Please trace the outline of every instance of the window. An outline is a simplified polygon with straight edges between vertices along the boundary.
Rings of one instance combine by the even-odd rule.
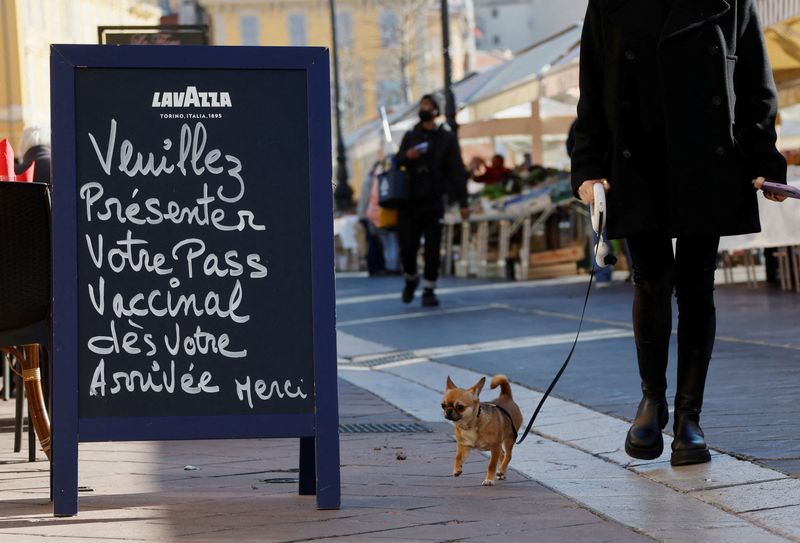
[[[259,21],[257,17],[252,15],[241,16],[239,23],[240,28],[241,44],[244,45],[254,46],[260,44],[260,36]]]
[[[398,43],[398,22],[396,13],[392,10],[385,9],[380,13],[379,20],[381,43],[381,47],[395,47]]]
[[[353,24],[352,13],[348,12],[337,12],[336,17],[337,45],[342,48],[349,49],[353,48]]]
[[[305,15],[301,14],[293,14],[288,16],[288,26],[290,42],[290,45],[295,46],[302,46],[307,45],[307,24]]]
[[[493,44],[495,45],[499,45],[501,41],[501,40],[500,36],[496,35],[494,35],[493,38]]]
[[[497,8],[493,8],[492,11],[492,17],[494,18],[498,18],[499,14],[499,10]]]

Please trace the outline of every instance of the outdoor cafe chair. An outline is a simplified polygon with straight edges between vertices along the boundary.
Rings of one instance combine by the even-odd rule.
[[[45,454],[50,458],[50,425],[43,393],[39,361],[40,353],[45,353],[45,368],[50,351],[51,309],[52,303],[51,280],[51,245],[50,192],[47,184],[30,182],[0,182],[0,285],[0,350],[14,358],[27,393],[29,418],[38,436]],[[15,451],[19,452],[19,440],[22,424],[22,388],[17,390],[16,435]],[[35,460],[35,451],[31,442],[30,458]]]

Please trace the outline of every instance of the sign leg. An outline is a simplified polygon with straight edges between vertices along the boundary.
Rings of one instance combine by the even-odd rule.
[[[300,441],[299,483],[299,495],[314,495],[318,492],[316,486],[317,480],[315,450],[315,439],[312,437],[302,437]]]
[[[78,512],[78,437],[77,378],[76,363],[67,356],[63,356],[58,363],[51,365],[55,370],[53,382],[57,384],[53,391],[53,402],[51,441],[52,445],[51,460],[52,486],[51,495],[53,502],[54,517],[76,516]]]
[[[331,420],[328,424],[318,426],[316,438],[317,502],[318,509],[339,509],[341,500],[338,420]]]
[[[54,431],[52,471],[53,485],[52,495],[54,506],[54,517],[76,516],[78,510],[78,444],[76,435],[58,437],[58,433]]]

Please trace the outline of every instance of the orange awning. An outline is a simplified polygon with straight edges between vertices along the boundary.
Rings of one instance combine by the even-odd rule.
[[[779,91],[781,106],[785,106],[800,103],[800,16],[784,21],[766,29],[765,34],[768,53],[772,65],[774,77]]]

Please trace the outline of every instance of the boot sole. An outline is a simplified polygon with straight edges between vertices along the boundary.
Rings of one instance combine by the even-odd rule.
[[[671,458],[671,466],[680,466],[698,464],[710,462],[711,459],[709,449],[690,449],[688,450],[673,451]]]
[[[661,456],[663,452],[663,439],[659,447],[644,449],[646,448],[637,447],[631,444],[626,436],[625,447],[625,452],[632,458],[644,460],[652,460]]]

